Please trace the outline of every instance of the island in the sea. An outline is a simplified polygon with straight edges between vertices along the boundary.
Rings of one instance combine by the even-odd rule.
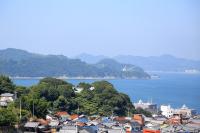
[[[48,77],[46,76],[65,78],[99,78],[110,79],[114,78],[139,79],[148,79],[150,78],[149,74],[145,72],[142,68],[131,64],[123,64],[118,62],[113,59],[103,59],[100,61],[94,64],[89,64],[80,60],[81,59],[71,59],[65,56],[61,55],[45,55],[30,53],[26,51],[17,49],[9,48],[4,50],[0,50],[0,74],[9,75],[7,76],[16,77]]]

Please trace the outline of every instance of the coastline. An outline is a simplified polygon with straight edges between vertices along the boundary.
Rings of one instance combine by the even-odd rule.
[[[135,77],[129,78],[112,77],[72,77],[58,76],[53,76],[53,78],[55,78],[65,80],[69,79],[72,80],[70,79],[83,80],[107,80],[122,79],[128,79],[135,80],[139,79],[148,80],[152,78],[139,78]],[[20,77],[18,76],[14,77],[10,76],[10,78],[15,80],[17,79],[21,80],[19,79],[27,80],[34,79],[39,80],[47,77]]]
[[[104,80],[111,79],[117,79],[119,78],[111,77],[63,77],[55,76],[52,78],[63,79],[63,80],[70,79],[81,79],[79,80],[84,79],[93,79],[91,80],[96,79],[106,79]],[[25,79],[23,80],[35,79],[39,80],[47,77],[20,77],[16,76],[18,77],[9,77],[12,79]]]
[[[193,75],[197,74],[196,75],[200,74],[200,72],[192,72],[178,71],[145,71],[151,75],[152,74],[156,74],[154,73],[161,74],[166,74],[164,73],[169,74],[195,74]]]

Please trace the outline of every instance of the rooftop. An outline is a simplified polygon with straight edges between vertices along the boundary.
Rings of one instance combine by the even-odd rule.
[[[31,128],[33,128],[38,127],[39,123],[40,122],[27,122],[24,127]]]
[[[11,97],[15,95],[11,93],[10,93],[3,93],[2,92],[1,97]]]

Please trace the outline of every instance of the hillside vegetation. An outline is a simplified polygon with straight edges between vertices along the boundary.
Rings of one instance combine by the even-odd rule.
[[[12,93],[16,92],[18,96],[17,100],[13,102],[9,103],[8,107],[4,108],[0,108],[1,117],[0,118],[0,125],[11,125],[19,121],[20,107],[20,102],[21,100],[22,117],[21,121],[26,121],[33,115],[39,118],[45,118],[46,114],[53,113],[60,111],[66,111],[70,114],[83,114],[91,116],[92,115],[109,116],[113,115],[122,116],[127,116],[128,114],[141,113],[146,114],[144,115],[150,116],[151,114],[143,110],[135,110],[135,109],[128,95],[121,93],[116,90],[112,84],[106,81],[97,81],[91,84],[85,83],[79,83],[78,87],[82,87],[83,89],[81,92],[77,93],[74,89],[72,84],[62,80],[53,78],[45,78],[41,80],[38,84],[27,88],[22,86],[17,86],[13,84],[12,80],[5,76],[0,76],[0,94],[5,93]],[[90,89],[90,87],[94,87],[94,89]]]
[[[65,56],[61,55],[43,55],[30,53],[26,51],[15,49],[7,49],[5,50],[0,50],[0,74],[8,75],[9,76],[32,77],[62,76],[71,77],[104,77],[127,78],[149,78],[149,75],[143,71],[144,70],[140,68],[133,65],[126,64],[122,64],[110,59],[100,61],[99,63],[95,64],[88,64],[78,59],[70,59]],[[128,67],[127,71],[123,71],[124,67]]]

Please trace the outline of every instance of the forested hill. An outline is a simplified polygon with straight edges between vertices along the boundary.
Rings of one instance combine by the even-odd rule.
[[[17,49],[9,48],[10,49],[0,50],[0,74],[4,74],[9,76],[32,77],[37,77],[56,76],[79,77],[105,77],[128,78],[149,78],[148,74],[144,72],[142,68],[134,66],[134,65],[123,64],[119,63],[114,60],[108,59],[103,60],[95,64],[88,64],[78,59],[70,59],[65,56],[61,55],[46,55],[36,54],[30,53],[26,51]]]

